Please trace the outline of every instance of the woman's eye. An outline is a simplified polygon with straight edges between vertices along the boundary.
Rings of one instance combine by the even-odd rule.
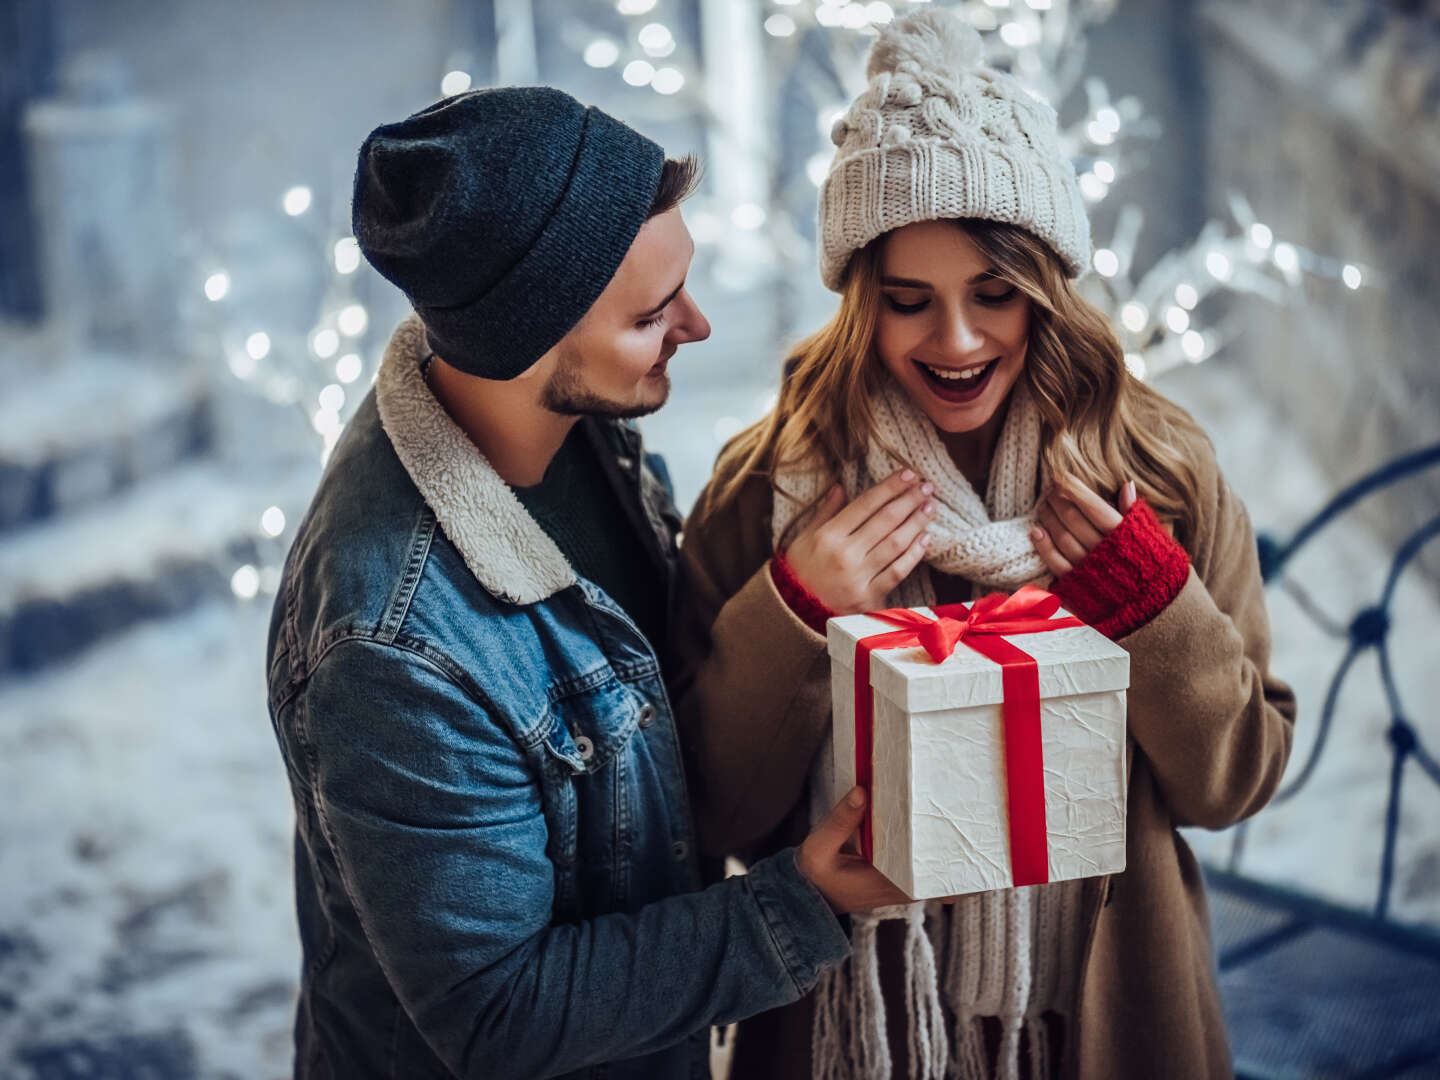
[[[1015,298],[1019,292],[1018,287],[1013,286],[999,293],[977,293],[976,297],[981,303],[991,306],[998,306],[1007,303]]]
[[[903,303],[893,296],[886,295],[886,300],[889,307],[894,311],[901,314],[914,314],[924,309],[928,304],[928,300],[922,300],[912,303]]]
[[[663,310],[650,318],[641,320],[636,324],[637,328],[646,329],[654,327],[663,323],[665,318],[665,312]]]

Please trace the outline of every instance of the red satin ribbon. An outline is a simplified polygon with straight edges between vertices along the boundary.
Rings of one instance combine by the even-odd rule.
[[[1051,618],[1062,603],[1056,595],[1027,584],[1013,594],[992,593],[970,604],[935,606],[936,620],[907,609],[888,609],[866,614],[902,628],[856,641],[854,675],[856,783],[872,791],[874,749],[873,692],[870,686],[870,655],[876,650],[922,645],[936,664],[951,656],[958,642],[1002,665],[1004,743],[1012,877],[1015,887],[1049,881],[1038,672],[1036,660],[1002,637],[1084,625],[1078,617]],[[872,797],[861,825],[861,853],[873,862]]]

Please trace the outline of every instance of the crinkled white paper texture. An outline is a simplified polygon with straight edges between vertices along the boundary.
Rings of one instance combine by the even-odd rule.
[[[910,896],[919,899],[1004,888],[1011,885],[1001,703],[1001,666],[961,644],[947,661],[937,666],[921,648],[875,651],[871,657],[875,728],[872,808],[876,866]],[[1128,653],[1088,626],[1006,638],[1036,659],[1042,700],[1041,713],[1050,881],[1119,872],[1125,865],[1125,695],[1129,670]],[[895,628],[861,614],[829,621],[832,678],[835,799],[854,784],[854,641]]]

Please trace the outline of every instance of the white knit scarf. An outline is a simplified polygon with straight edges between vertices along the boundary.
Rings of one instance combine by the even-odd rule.
[[[1049,1076],[1048,1043],[1038,1009],[1066,1001],[1065,957],[1056,951],[1074,938],[1075,889],[1062,885],[1000,890],[961,897],[953,906],[921,903],[886,908],[852,919],[852,955],[845,965],[824,973],[817,989],[812,1043],[815,1080],[889,1080],[892,1074],[876,947],[877,924],[882,919],[905,919],[905,991],[911,1071],[914,1080],[989,1080],[982,1017],[995,1017],[1003,1027],[995,1075],[1001,1080],[1018,1078],[1020,1031],[1028,1022],[1032,1076]],[[908,607],[933,605],[936,596],[928,567],[972,581],[977,594],[994,589],[1010,591],[1048,574],[1029,539],[1040,472],[1040,414],[1023,382],[1016,384],[991,464],[984,501],[951,460],[934,426],[889,378],[871,402],[875,430],[863,460],[847,464],[840,479],[849,500],[905,465],[933,484],[936,512],[929,527],[932,540],[924,562],[887,598],[886,606]],[[784,466],[776,473],[772,541],[778,547],[789,526],[835,481],[823,469]],[[827,811],[833,776],[832,747],[828,737],[811,772],[812,819]],[[946,1033],[941,993],[955,1018],[954,1031]]]

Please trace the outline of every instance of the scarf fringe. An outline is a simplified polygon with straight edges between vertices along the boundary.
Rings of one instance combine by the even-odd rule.
[[[905,980],[908,1023],[910,1074],[915,1080],[944,1080],[948,1055],[948,1048],[938,982],[935,950],[926,925],[926,905],[917,904],[908,908],[905,944]]]

